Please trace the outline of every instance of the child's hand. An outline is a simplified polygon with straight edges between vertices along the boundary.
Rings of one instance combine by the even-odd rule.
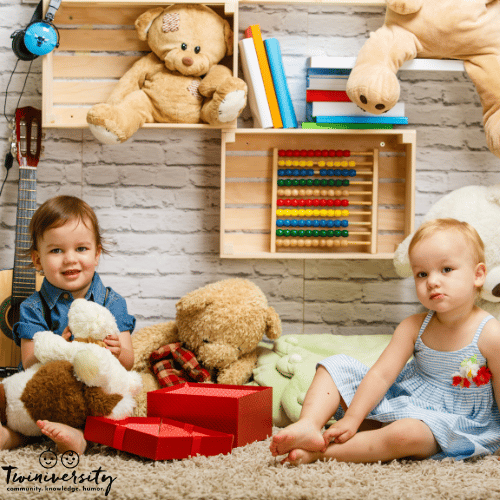
[[[104,343],[106,344],[106,348],[111,351],[112,354],[117,358],[119,358],[121,353],[121,343],[119,337],[115,334],[111,334],[104,338]]]
[[[346,416],[335,423],[330,427],[323,433],[323,437],[325,441],[326,446],[332,442],[339,444],[347,441],[356,434],[359,427],[359,422]]]
[[[61,335],[63,339],[64,339],[69,342],[71,341],[71,338],[72,334],[69,328],[69,326],[67,326]]]

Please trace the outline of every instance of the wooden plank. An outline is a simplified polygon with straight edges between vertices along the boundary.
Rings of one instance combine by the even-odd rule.
[[[244,183],[236,182],[227,182],[226,185],[225,205],[234,204],[270,205],[271,200],[271,183],[269,182],[261,183],[263,182],[248,182]]]
[[[405,144],[398,142],[402,134],[397,131],[386,130],[382,132],[378,130],[364,130],[354,133],[349,130],[339,130],[333,133],[329,130],[304,131],[303,129],[276,129],[271,132],[260,129],[239,129],[236,134],[234,142],[227,144],[227,151],[265,151],[270,152],[271,148],[289,149],[292,143],[294,149],[348,149],[352,151],[369,151],[376,145],[383,142],[385,144],[381,152],[396,152],[401,153],[405,152]],[[407,138],[412,135],[407,133]]]
[[[379,208],[378,213],[378,222],[379,232],[390,231],[398,231],[404,234],[405,227],[405,223],[407,216],[404,209],[387,209]]]
[[[143,13],[147,10],[159,6],[168,7],[172,2],[163,3],[155,1],[149,2],[146,0],[136,0],[133,2],[123,2],[119,5],[107,2],[86,2],[88,6],[83,6],[71,1],[69,2],[64,1],[55,16],[54,22],[57,26],[70,25],[68,26],[81,25],[112,25],[123,26],[127,25],[134,26],[135,20]],[[230,23],[231,15],[224,15],[224,5],[210,5],[210,7],[223,17],[227,18]]]
[[[407,160],[406,156],[399,156],[395,155],[389,156],[379,155],[379,178],[382,179],[390,178],[395,179],[404,179],[406,176],[406,164]]]
[[[150,52],[147,42],[139,40],[135,30],[117,29],[83,29],[60,29],[60,47],[55,51],[80,51],[84,52],[97,51],[105,52],[112,51],[131,51]]]
[[[380,183],[378,187],[378,195],[379,205],[404,205],[406,198],[405,187],[405,183]]]
[[[226,156],[226,178],[265,178],[270,180],[272,176],[272,157],[268,156]]]
[[[379,235],[378,240],[378,249],[379,253],[387,253],[392,255],[391,259],[399,244],[404,240],[405,236],[396,234],[382,234],[384,235]]]
[[[54,55],[53,60],[53,79],[61,78],[82,79],[86,80],[96,78],[104,78],[108,79],[115,78],[119,78],[124,75],[141,56],[106,55],[102,56],[83,54],[76,54],[71,56],[63,55]]]
[[[258,208],[254,207],[234,208],[229,208],[225,207],[225,230],[230,231],[270,231],[271,212],[271,208]]]
[[[119,80],[105,81],[77,81],[63,80],[53,82],[54,104],[93,104],[106,101]]]
[[[269,252],[270,238],[270,234],[255,234],[225,233],[220,255],[229,257],[243,254],[250,255],[252,254],[272,256]],[[275,253],[272,258],[276,258]]]

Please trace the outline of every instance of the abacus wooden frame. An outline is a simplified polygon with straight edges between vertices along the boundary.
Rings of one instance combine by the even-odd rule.
[[[412,130],[335,130],[275,129],[271,130],[255,129],[239,129],[232,131],[222,131],[220,254],[221,258],[304,259],[388,259],[392,258],[397,247],[405,237],[414,231],[416,131]],[[379,185],[373,187],[378,201],[374,211],[378,214],[373,225],[376,231],[375,246],[354,248],[305,250],[301,251],[290,250],[271,252],[273,152],[274,148],[283,149],[321,149],[378,150]]]

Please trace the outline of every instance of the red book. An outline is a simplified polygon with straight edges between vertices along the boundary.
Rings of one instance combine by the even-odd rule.
[[[306,102],[349,102],[351,101],[345,91],[329,90],[322,90],[306,89]]]

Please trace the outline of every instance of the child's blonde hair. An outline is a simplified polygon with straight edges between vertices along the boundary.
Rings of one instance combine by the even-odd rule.
[[[60,227],[71,220],[77,220],[81,222],[93,232],[96,240],[96,248],[100,248],[103,253],[108,253],[104,246],[98,221],[94,211],[87,203],[77,197],[66,195],[61,195],[50,199],[43,203],[36,211],[33,215],[29,227],[29,231],[31,239],[31,245],[27,252],[30,256],[34,251],[39,251],[38,244],[43,235],[47,230]]]
[[[413,249],[417,243],[439,231],[454,231],[463,235],[471,251],[471,255],[476,264],[485,263],[484,244],[481,238],[475,228],[466,222],[451,218],[443,218],[441,219],[433,219],[421,225],[415,233],[409,244],[408,255],[410,256]]]

